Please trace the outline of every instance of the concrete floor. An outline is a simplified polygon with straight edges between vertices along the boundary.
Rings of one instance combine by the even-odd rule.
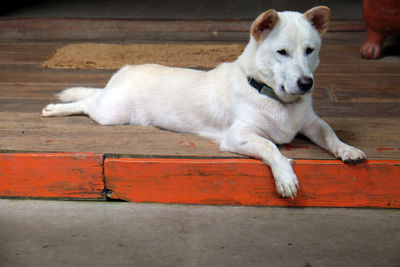
[[[138,204],[114,202],[84,202],[17,200],[0,200],[0,265],[4,267],[31,266],[211,266],[384,266],[400,266],[400,210],[370,209],[310,208],[301,209],[287,208],[182,205]]]

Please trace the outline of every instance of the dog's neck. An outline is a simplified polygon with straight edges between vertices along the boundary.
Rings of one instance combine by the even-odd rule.
[[[251,73],[253,73],[252,66],[251,62],[248,60],[253,58],[256,56],[252,52],[256,51],[255,47],[252,49],[249,47],[253,47],[257,45],[255,41],[251,36],[250,41],[251,42],[249,42],[242,53],[238,58],[239,64],[247,75],[247,79],[249,84],[254,88],[261,94],[266,96],[279,102],[283,103],[283,101],[279,98],[271,87],[260,81],[252,76]]]
[[[261,82],[260,82],[249,76],[248,75],[247,79],[250,85],[258,91],[259,93],[271,98],[277,101],[282,102],[283,102],[275,93],[273,89],[269,86]]]

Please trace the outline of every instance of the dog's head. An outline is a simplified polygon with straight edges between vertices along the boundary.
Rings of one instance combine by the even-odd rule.
[[[252,24],[250,42],[247,48],[253,51],[248,51],[251,75],[256,79],[272,87],[278,97],[284,101],[290,102],[312,91],[313,87],[313,74],[319,63],[319,52],[321,44],[321,37],[327,30],[330,19],[330,10],[326,7],[322,6],[313,8],[303,14],[296,12],[277,12],[274,10],[269,10],[261,14]]]

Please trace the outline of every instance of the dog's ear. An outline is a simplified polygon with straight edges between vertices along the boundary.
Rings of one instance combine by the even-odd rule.
[[[275,25],[279,19],[278,13],[274,10],[270,9],[258,16],[256,20],[253,23],[251,29],[251,33],[255,40],[259,41],[264,34],[267,33],[272,30]]]
[[[304,18],[310,22],[317,31],[318,31],[319,35],[323,35],[327,30],[331,19],[331,13],[329,8],[325,6],[319,6],[313,8],[309,10],[303,14],[303,18]]]

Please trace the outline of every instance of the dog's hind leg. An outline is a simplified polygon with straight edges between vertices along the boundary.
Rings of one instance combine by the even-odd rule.
[[[83,114],[88,115],[87,108],[87,106],[84,100],[71,103],[54,104],[50,104],[43,108],[42,112],[42,116],[44,117],[61,116],[65,116],[77,114]]]
[[[69,88],[62,91],[61,93],[57,94],[58,98],[63,102],[70,102],[72,103],[60,104],[50,104],[43,108],[42,112],[42,116],[46,117],[55,116],[65,116],[77,114],[83,114],[88,115],[88,105],[89,101],[85,101],[90,98],[94,99],[98,95],[103,92],[102,89],[95,88],[77,87],[72,87],[74,88]]]
[[[82,114],[87,115],[92,119],[98,123],[102,125],[117,125],[128,124],[130,121],[130,112],[124,112],[124,104],[121,104],[121,102],[112,98],[106,97],[99,93],[105,92],[102,90],[97,90],[93,89],[94,91],[98,91],[98,93],[92,95],[82,100],[70,103],[50,104],[43,108],[42,113],[42,117],[49,117],[66,116],[78,114]]]

